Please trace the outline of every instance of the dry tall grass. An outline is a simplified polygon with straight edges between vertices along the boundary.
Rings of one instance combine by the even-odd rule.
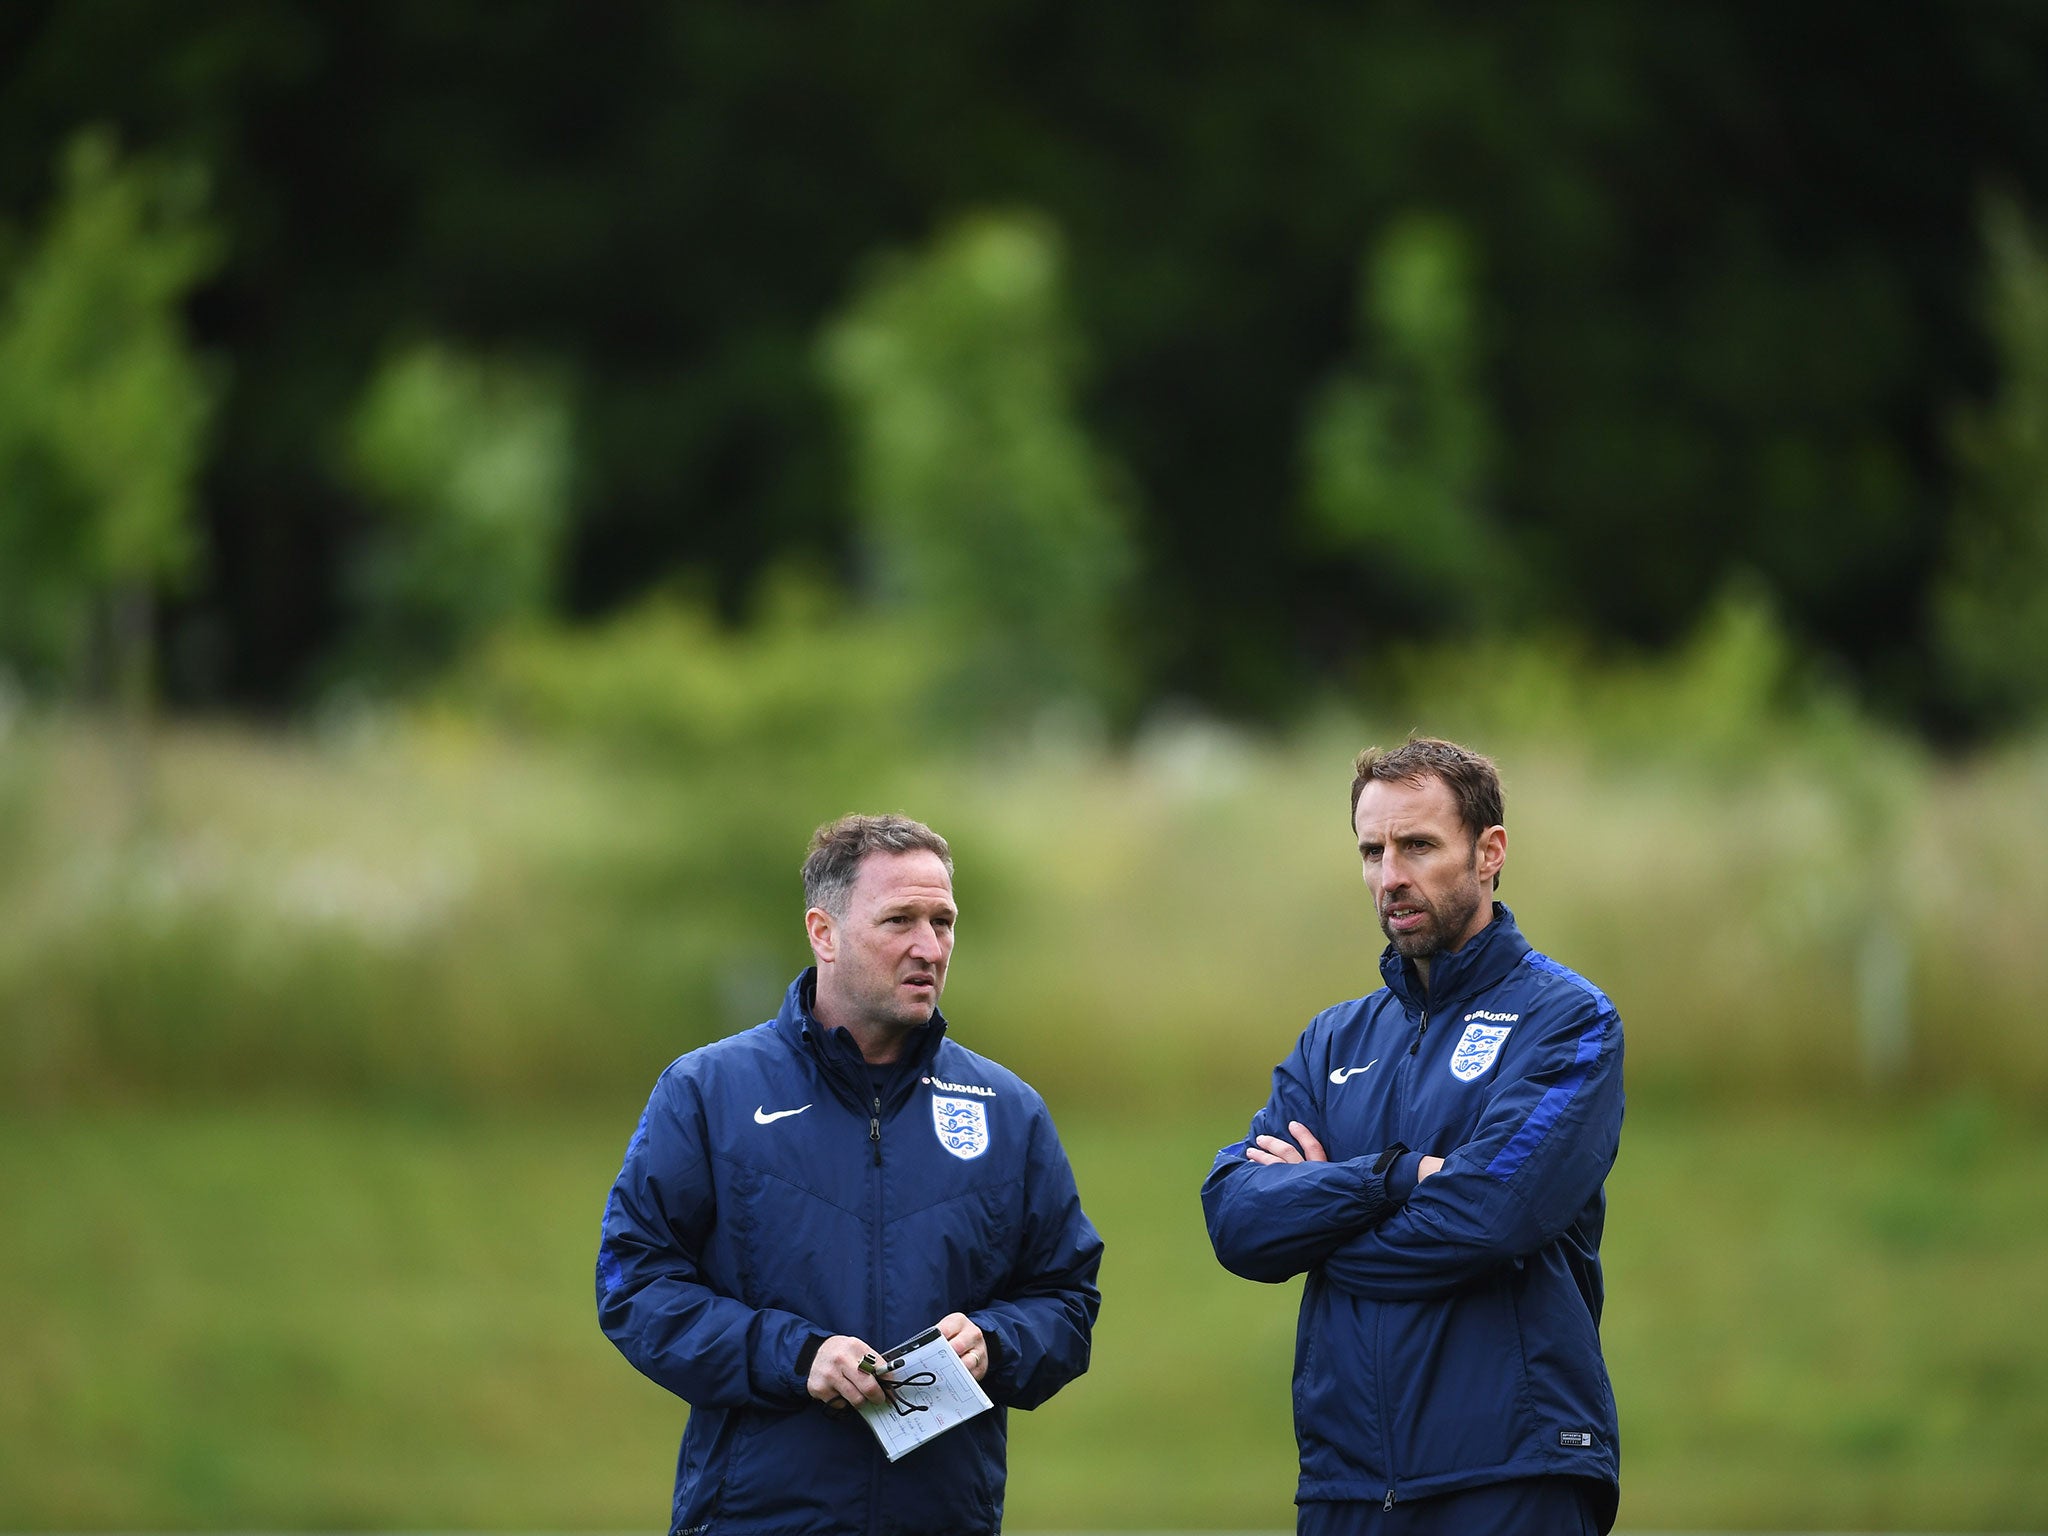
[[[1399,734],[1352,720],[1268,742],[1199,724],[1158,729],[1122,753],[1065,746],[924,758],[898,769],[621,763],[442,718],[337,739],[182,725],[156,742],[145,802],[131,805],[100,730],[80,722],[15,725],[0,773],[0,1100],[26,1104],[129,1097],[220,1098],[256,1093],[491,1101],[599,1097],[640,1089],[673,1053],[768,1014],[804,960],[796,868],[810,826],[853,806],[905,808],[938,824],[956,844],[963,926],[946,1008],[962,1037],[1021,1068],[1058,1102],[1249,1101],[1292,1036],[1318,1007],[1374,988],[1379,947],[1342,817],[1352,750]],[[1508,786],[1510,853],[1502,893],[1535,943],[1604,986],[1623,1011],[1635,1091],[1823,1095],[1972,1086],[2035,1097],[2048,1087],[2048,968],[2038,956],[2048,908],[2048,745],[1937,767],[1904,752],[1872,753],[1882,769],[1800,743],[1741,758],[1593,746],[1552,737],[1492,741]]]

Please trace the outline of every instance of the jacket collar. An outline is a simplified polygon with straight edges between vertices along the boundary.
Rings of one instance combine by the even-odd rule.
[[[1520,932],[1511,909],[1496,900],[1491,921],[1460,949],[1433,957],[1431,979],[1426,995],[1413,963],[1401,957],[1390,942],[1381,953],[1380,968],[1386,984],[1411,1015],[1427,1010],[1439,1014],[1503,980],[1532,948]]]
[[[817,974],[815,965],[802,971],[789,986],[773,1026],[794,1049],[816,1062],[829,1078],[852,1092],[857,1103],[867,1103],[867,1084],[851,1082],[847,1053],[837,1048],[832,1035],[846,1035],[844,1030],[828,1030],[813,1014]],[[912,1081],[928,1072],[949,1027],[942,1013],[935,1009],[930,1021],[913,1033],[902,1075],[903,1081]]]

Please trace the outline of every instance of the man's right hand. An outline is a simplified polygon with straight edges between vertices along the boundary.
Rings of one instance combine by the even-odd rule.
[[[1418,1166],[1418,1182],[1430,1176],[1443,1168],[1445,1162],[1443,1158],[1431,1155],[1425,1155],[1420,1160]]]
[[[1282,1163],[1325,1162],[1329,1160],[1321,1141],[1300,1121],[1290,1121],[1288,1127],[1296,1141],[1273,1135],[1261,1135],[1246,1147],[1246,1160],[1262,1165],[1274,1165]]]
[[[863,1402],[880,1403],[886,1399],[873,1374],[860,1370],[859,1361],[876,1353],[859,1338],[840,1335],[828,1338],[819,1348],[812,1364],[807,1383],[808,1395],[828,1406],[857,1406]]]

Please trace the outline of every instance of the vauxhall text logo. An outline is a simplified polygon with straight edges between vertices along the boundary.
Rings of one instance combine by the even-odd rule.
[[[1462,1022],[1471,1022],[1476,1020],[1500,1023],[1513,1023],[1519,1021],[1519,1014],[1496,1012],[1484,1010],[1476,1010],[1465,1015]]]
[[[921,1080],[937,1088],[954,1093],[964,1093],[987,1098],[995,1097],[994,1091],[986,1086],[951,1083],[930,1075]]]

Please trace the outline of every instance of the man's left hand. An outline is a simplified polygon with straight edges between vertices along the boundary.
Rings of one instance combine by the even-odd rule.
[[[983,1380],[988,1366],[988,1347],[983,1331],[963,1313],[955,1312],[941,1319],[937,1325],[942,1336],[949,1342],[976,1382]]]
[[[1290,1121],[1288,1128],[1295,1138],[1293,1143],[1283,1137],[1263,1135],[1246,1147],[1247,1160],[1264,1165],[1281,1163],[1328,1162],[1327,1153],[1318,1138],[1300,1121]]]

